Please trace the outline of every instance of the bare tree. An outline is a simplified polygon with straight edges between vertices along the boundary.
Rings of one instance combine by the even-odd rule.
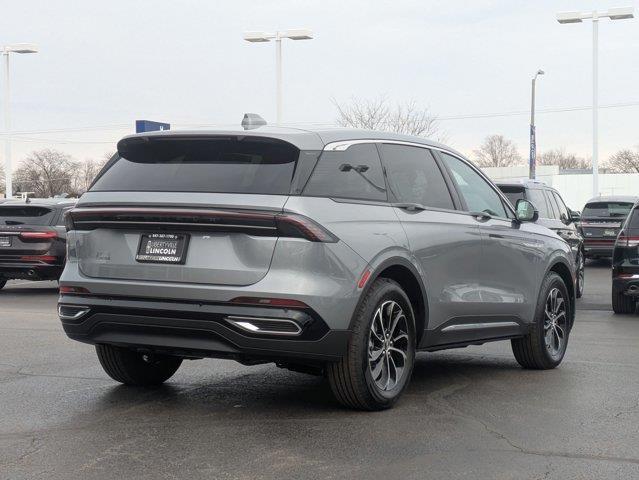
[[[569,169],[586,169],[591,167],[591,162],[583,158],[571,153],[566,153],[564,148],[560,149],[554,149],[541,153],[537,158],[537,163],[540,165],[558,165],[562,170]]]
[[[486,137],[483,143],[478,149],[474,150],[474,154],[477,164],[482,167],[502,167],[516,165],[521,163],[522,158],[513,142],[507,139],[502,135],[491,135]]]
[[[59,151],[48,149],[44,149],[31,153],[14,172],[14,182],[16,186],[16,191],[25,191],[34,192],[36,197],[52,197],[59,194],[68,193],[73,193],[73,180],[79,165],[73,160],[71,156]]]
[[[636,151],[634,151],[627,149],[621,150],[610,156],[610,157],[606,163],[607,168],[614,173],[639,173],[639,146]]]
[[[98,162],[88,159],[81,162],[79,162],[73,178],[73,192],[79,194],[86,192],[101,168],[101,166]]]
[[[398,133],[432,138],[440,141],[444,141],[445,135],[441,130],[436,116],[432,115],[428,109],[419,107],[414,100],[403,104],[391,104],[384,96],[373,100],[364,100],[353,97],[347,104],[339,104],[335,99],[333,102],[338,112],[337,123],[341,126],[374,130],[388,131]]]

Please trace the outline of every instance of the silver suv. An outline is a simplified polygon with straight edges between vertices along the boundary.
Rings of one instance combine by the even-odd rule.
[[[546,369],[558,366],[564,355],[574,317],[575,266],[569,245],[552,231],[532,222],[539,216],[530,202],[521,199],[513,209],[500,191],[475,167],[454,150],[422,138],[347,129],[307,130],[265,127],[247,131],[161,132],[130,136],[119,141],[116,154],[67,217],[68,260],[60,282],[59,316],[69,338],[94,345],[103,368],[114,380],[131,385],[159,384],[172,376],[184,359],[229,358],[248,365],[271,362],[292,370],[326,375],[337,400],[352,408],[373,410],[391,407],[409,382],[416,353],[510,339],[516,360],[526,368]]]

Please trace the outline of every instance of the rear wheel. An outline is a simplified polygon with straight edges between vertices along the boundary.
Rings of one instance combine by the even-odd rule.
[[[374,282],[357,312],[354,324],[352,336],[346,355],[338,362],[327,365],[327,376],[334,395],[344,406],[364,410],[379,410],[391,407],[397,400],[408,383],[412,373],[415,355],[415,328],[414,315],[408,297],[398,284],[392,280],[381,278]]]
[[[541,293],[538,303],[534,322],[527,337],[511,340],[512,348],[515,358],[522,367],[533,369],[552,369],[559,365],[564,357],[568,342],[571,313],[570,311],[571,305],[568,291],[562,278],[552,271],[545,279],[541,289]]]
[[[120,347],[109,345],[96,345],[96,352],[99,360],[105,372],[113,379],[127,385],[138,385],[147,386],[160,384],[169,379],[178,369],[182,362],[182,358],[165,355],[144,354]]]
[[[580,252],[578,256],[576,261],[577,267],[577,279],[575,291],[576,295],[576,298],[582,298],[584,292],[585,282],[585,258],[583,252]]]
[[[613,310],[615,314],[631,314],[635,312],[636,306],[636,300],[633,298],[623,294],[623,293],[613,288],[612,295],[612,304]]]

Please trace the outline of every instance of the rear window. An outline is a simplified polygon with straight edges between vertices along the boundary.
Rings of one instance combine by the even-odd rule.
[[[300,151],[292,145],[280,140],[253,138],[206,137],[202,138],[159,137],[155,138],[137,138],[119,143],[118,148],[119,155],[106,171],[94,182],[91,191],[161,191],[268,194],[288,194]]]
[[[500,189],[508,199],[513,206],[516,206],[518,200],[525,198],[524,191],[523,187],[499,186]]]
[[[0,206],[0,225],[49,225],[52,220],[53,215],[53,211],[48,208],[40,206]]]
[[[632,203],[620,202],[594,202],[586,205],[582,213],[582,217],[626,217],[634,205]]]

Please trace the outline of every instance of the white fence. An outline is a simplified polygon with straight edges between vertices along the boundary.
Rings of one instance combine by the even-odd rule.
[[[567,205],[574,210],[582,210],[584,205],[592,196],[592,174],[559,174],[559,166],[538,166],[537,171],[537,179],[557,189],[561,194]],[[634,195],[639,196],[639,173],[633,174],[599,174],[599,194],[604,195]],[[516,181],[528,179],[528,166],[516,166],[514,167],[496,167],[484,168],[483,170],[494,182],[505,181]]]

